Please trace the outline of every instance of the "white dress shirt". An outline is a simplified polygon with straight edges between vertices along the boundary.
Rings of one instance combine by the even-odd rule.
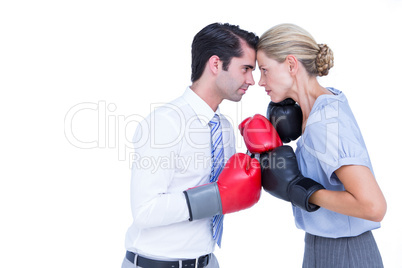
[[[189,221],[189,213],[185,197],[183,192],[189,188],[209,183],[209,178],[211,171],[211,135],[208,123],[216,112],[220,117],[222,127],[225,162],[235,153],[235,139],[232,124],[218,110],[214,112],[203,100],[188,87],[182,96],[152,112],[137,128],[134,138],[135,153],[132,165],[131,192],[131,202],[133,221],[126,234],[126,249],[147,257],[165,260],[187,258],[193,258],[213,252],[215,244],[211,231],[211,218]]]

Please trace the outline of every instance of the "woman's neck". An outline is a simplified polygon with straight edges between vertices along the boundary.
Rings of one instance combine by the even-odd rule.
[[[306,79],[306,80],[302,82],[299,81],[295,83],[296,87],[294,91],[294,95],[295,95],[294,99],[300,106],[302,110],[303,116],[302,132],[304,132],[307,122],[307,120],[313,107],[315,102],[319,96],[326,94],[333,94],[328,90],[319,84],[316,77]]]

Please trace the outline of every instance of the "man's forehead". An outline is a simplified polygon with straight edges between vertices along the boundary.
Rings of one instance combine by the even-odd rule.
[[[245,50],[243,53],[243,56],[239,58],[238,58],[241,65],[248,67],[252,69],[255,69],[256,65],[256,55],[254,49],[252,52],[248,52],[248,54]]]

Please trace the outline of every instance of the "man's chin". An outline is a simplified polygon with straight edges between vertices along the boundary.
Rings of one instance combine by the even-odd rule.
[[[244,94],[237,94],[233,96],[232,95],[231,101],[237,102],[241,101],[244,96]]]

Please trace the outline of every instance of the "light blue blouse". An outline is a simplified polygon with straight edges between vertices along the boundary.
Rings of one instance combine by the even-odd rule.
[[[369,156],[360,130],[345,96],[341,91],[333,88],[326,88],[331,91],[335,95],[322,95],[318,97],[309,116],[304,133],[299,139],[297,143],[296,155],[301,173],[305,176],[317,181],[323,185],[327,190],[340,191],[346,190],[334,172],[343,165],[360,165],[369,167],[374,174]],[[356,236],[369,230],[375,229],[381,227],[379,223],[344,215],[322,208],[314,212],[307,212],[298,208],[293,206],[293,210],[297,227],[311,234],[326,237],[334,238]]]

